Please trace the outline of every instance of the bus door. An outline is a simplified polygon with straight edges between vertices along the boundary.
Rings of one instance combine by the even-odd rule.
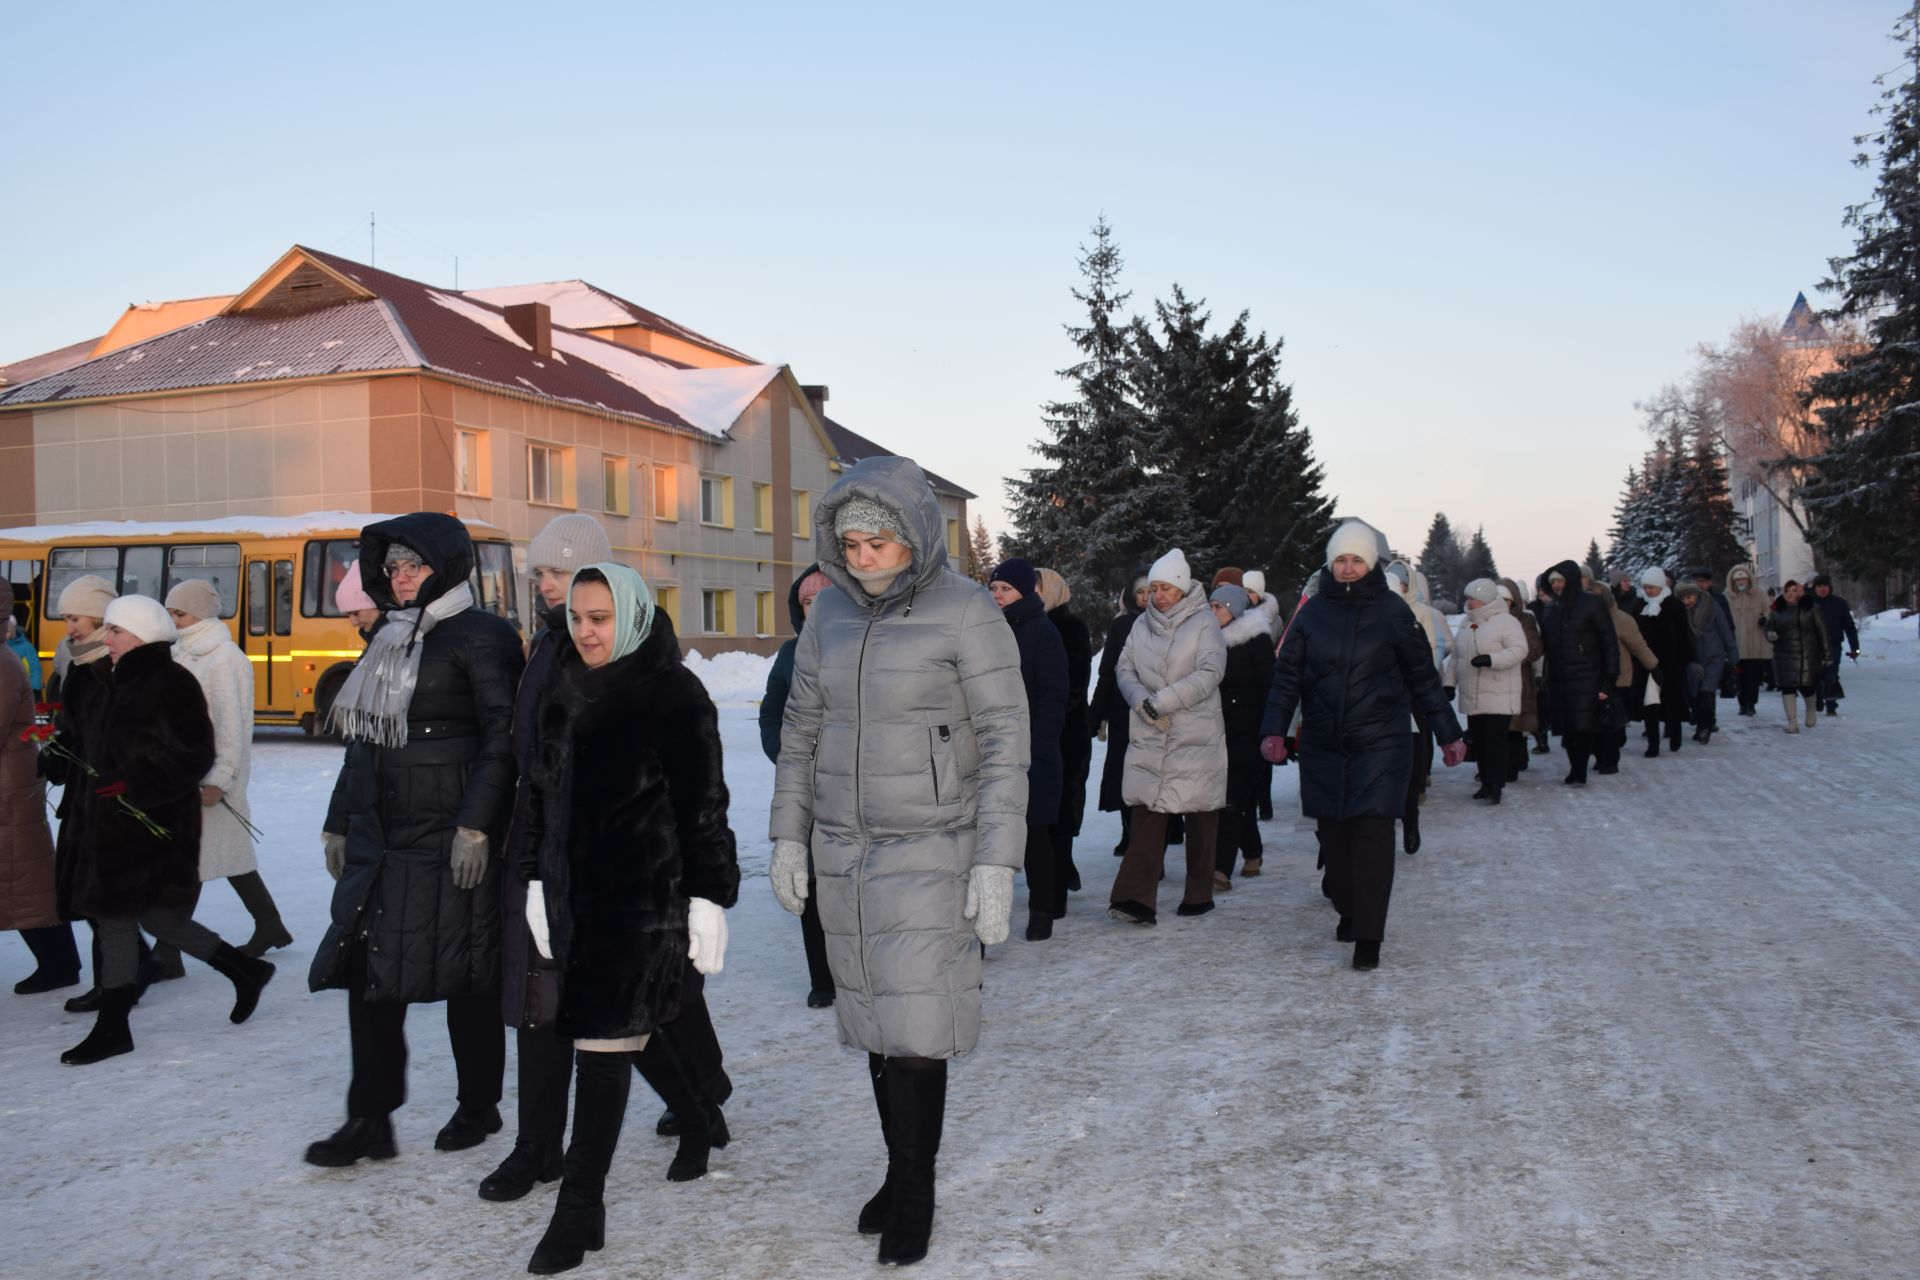
[[[246,576],[242,646],[254,670],[255,714],[264,718],[294,717],[296,685],[291,656],[294,602],[294,579],[292,558],[248,558]]]

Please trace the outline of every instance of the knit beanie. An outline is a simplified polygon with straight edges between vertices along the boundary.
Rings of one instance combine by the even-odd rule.
[[[166,609],[160,602],[144,596],[127,595],[118,597],[106,606],[103,620],[106,626],[115,626],[135,636],[144,643],[172,642],[178,638],[178,632]]]
[[[1657,566],[1648,566],[1641,574],[1640,583],[1642,587],[1650,586],[1665,589],[1669,586],[1667,574],[1663,569]]]
[[[1040,567],[1037,571],[1036,589],[1046,610],[1050,612],[1068,604],[1072,598],[1071,589],[1063,577],[1053,569]]]
[[[103,618],[110,603],[116,598],[117,592],[111,583],[99,576],[87,575],[73,580],[62,590],[56,606],[56,613],[63,617],[71,615],[80,617]]]
[[[1185,595],[1195,584],[1182,549],[1175,548],[1156,560],[1150,568],[1147,576],[1150,584],[1154,582],[1164,582],[1176,587]]]
[[[843,538],[849,531],[887,535],[894,541],[913,550],[917,550],[905,529],[905,522],[900,515],[874,500],[856,496],[843,503],[835,512],[834,529],[836,538]]]
[[[1491,605],[1500,599],[1500,587],[1490,579],[1481,578],[1469,583],[1464,590],[1464,594],[1469,598],[1478,602],[1483,606]]]
[[[549,568],[571,573],[588,565],[613,559],[610,539],[598,520],[584,513],[569,513],[554,518],[528,543],[527,564],[530,570]]]
[[[1512,593],[1508,587],[1503,583],[1498,585],[1498,594],[1500,599],[1507,604],[1512,605],[1516,603]]]
[[[201,620],[218,619],[221,615],[221,603],[216,589],[212,583],[203,579],[186,579],[175,584],[166,597],[165,605],[168,610],[176,610]]]
[[[1382,557],[1382,540],[1377,531],[1363,521],[1350,519],[1342,523],[1335,531],[1328,544],[1326,562],[1330,564],[1343,555],[1357,555],[1370,569]]]
[[[1037,583],[1037,572],[1030,562],[1023,558],[1011,558],[994,567],[990,575],[989,582],[1002,582],[1012,587],[1023,597],[1034,594]]]
[[[823,573],[816,569],[802,578],[798,585],[797,592],[798,601],[803,609],[822,591],[832,585],[831,580]]]
[[[348,567],[335,592],[335,605],[342,615],[378,607],[364,588],[359,560],[354,560]]]
[[[1217,570],[1211,581],[1210,586],[1215,587],[1225,584],[1244,586],[1244,579],[1242,571],[1238,568],[1229,566]]]
[[[1266,580],[1262,571],[1254,570],[1244,572],[1241,581],[1241,586],[1251,595],[1263,596],[1267,594]]]
[[[1214,588],[1209,598],[1212,604],[1225,605],[1235,619],[1239,619],[1250,605],[1250,601],[1243,587],[1232,583],[1222,583]]]

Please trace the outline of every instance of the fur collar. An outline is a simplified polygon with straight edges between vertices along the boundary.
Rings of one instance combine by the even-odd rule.
[[[1258,608],[1248,610],[1222,629],[1222,641],[1230,649],[1256,640],[1271,643],[1272,635],[1267,616]]]

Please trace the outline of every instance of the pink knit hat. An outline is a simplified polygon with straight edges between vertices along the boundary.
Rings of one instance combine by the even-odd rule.
[[[360,562],[356,559],[348,567],[336,590],[335,599],[336,607],[344,614],[378,607],[362,586]]]

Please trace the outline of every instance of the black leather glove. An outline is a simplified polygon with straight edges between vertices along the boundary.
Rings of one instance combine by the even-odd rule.
[[[1649,670],[1649,676],[1655,685],[1664,689],[1665,680],[1659,668],[1654,668]]]
[[[1491,667],[1491,659],[1490,655],[1480,654],[1473,657],[1470,662],[1470,666],[1483,669]]]
[[[1454,686],[1444,686],[1444,692],[1447,700],[1451,702],[1455,699],[1456,691]]]

